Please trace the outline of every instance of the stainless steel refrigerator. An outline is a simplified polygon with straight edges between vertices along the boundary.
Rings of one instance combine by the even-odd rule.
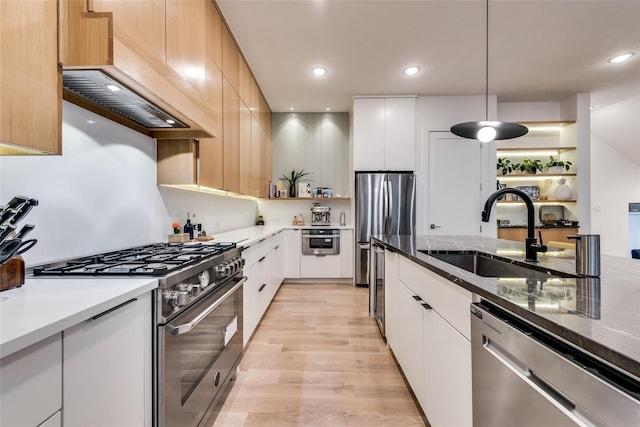
[[[355,182],[355,226],[356,248],[355,260],[356,264],[355,281],[356,285],[369,286],[370,240],[370,235],[415,235],[415,213],[416,209],[415,188],[415,175],[411,172],[383,172],[369,173],[356,173]]]

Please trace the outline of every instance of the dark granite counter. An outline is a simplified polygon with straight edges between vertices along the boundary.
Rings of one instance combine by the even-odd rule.
[[[543,271],[575,274],[575,254],[573,250],[559,250],[538,255],[538,264],[524,262],[524,245],[518,242],[475,236],[373,236],[374,240],[487,300],[496,304],[586,351],[640,378],[640,261],[603,255],[601,259],[601,278],[564,278],[551,277],[547,279],[503,278],[482,277],[434,258],[419,251],[475,250],[517,263],[529,265]]]

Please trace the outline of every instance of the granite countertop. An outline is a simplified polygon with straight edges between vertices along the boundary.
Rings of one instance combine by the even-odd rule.
[[[4,357],[86,320],[115,306],[157,288],[158,280],[151,278],[122,279],[110,278],[103,279],[83,278],[39,278],[27,277],[25,283],[21,287],[3,291],[0,295],[0,358]]]
[[[579,228],[579,225],[549,225],[539,224],[535,226],[535,228],[546,229],[560,229],[565,228],[569,229],[574,228]],[[498,228],[527,228],[527,224],[511,224],[509,225],[498,225]]]
[[[640,378],[640,261],[631,259],[601,255],[601,278],[552,278],[541,280],[513,279],[482,277],[439,260],[419,251],[474,250],[534,266],[538,269],[575,274],[575,252],[571,249],[538,254],[539,264],[524,262],[524,245],[519,242],[476,236],[374,236],[374,240],[487,300],[496,304],[588,352],[595,355]]]

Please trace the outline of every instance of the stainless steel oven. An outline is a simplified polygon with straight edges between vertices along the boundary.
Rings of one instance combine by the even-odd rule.
[[[239,274],[212,292],[205,298],[165,324],[159,325],[158,336],[158,379],[160,392],[158,398],[158,427],[195,426],[206,425],[207,421],[218,411],[218,402],[223,402],[224,393],[230,390],[229,384],[235,380],[237,367],[243,348],[242,329],[243,284],[246,279]]]
[[[338,255],[340,252],[340,229],[302,229],[302,255]]]

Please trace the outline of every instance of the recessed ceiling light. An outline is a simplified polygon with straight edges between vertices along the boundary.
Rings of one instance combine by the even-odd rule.
[[[290,111],[294,111],[294,107],[290,107],[289,111],[290,109]]]
[[[315,67],[312,69],[312,73],[316,76],[322,76],[326,74],[327,72],[327,70],[325,68],[321,67]]]
[[[106,87],[110,90],[116,92],[121,90],[121,88],[115,85],[111,84],[107,84]]]
[[[625,61],[631,58],[636,53],[632,52],[628,52],[628,53],[621,54],[616,56],[612,58],[607,62],[611,63],[620,63]]]
[[[168,119],[167,118],[166,123],[171,124],[175,124],[175,121],[171,119]]]
[[[328,108],[327,106],[326,111],[330,111],[331,110],[329,106]]]
[[[95,124],[96,122],[92,120],[86,120],[86,123],[91,124]]]
[[[419,70],[419,67],[415,66],[410,66],[405,69],[404,72],[407,75],[412,75],[416,74]]]

